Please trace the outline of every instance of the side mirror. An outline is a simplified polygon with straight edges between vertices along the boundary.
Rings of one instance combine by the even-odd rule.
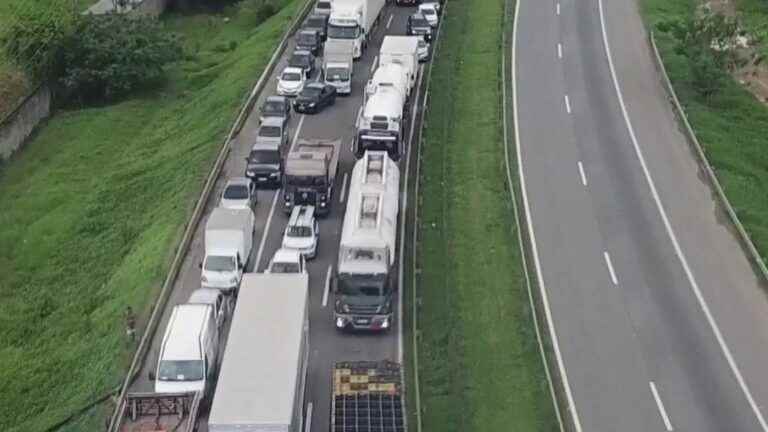
[[[248,157],[244,157],[244,159],[247,163],[249,159]]]
[[[242,270],[244,268],[244,264],[242,262],[238,262],[239,263],[237,265],[238,269]]]
[[[156,379],[156,377],[154,371],[149,371],[148,373],[148,377],[149,381],[155,381]]]
[[[201,260],[198,264],[198,268],[202,269],[202,262]]]

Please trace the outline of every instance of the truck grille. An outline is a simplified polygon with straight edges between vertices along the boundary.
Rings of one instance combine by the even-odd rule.
[[[294,192],[294,203],[297,205],[314,205],[316,202],[316,198],[317,192],[310,190],[304,191],[298,191]]]

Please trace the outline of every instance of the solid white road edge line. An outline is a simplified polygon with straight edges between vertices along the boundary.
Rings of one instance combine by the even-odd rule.
[[[516,11],[514,23],[512,49],[512,83],[514,91],[513,106],[513,114],[515,125],[516,150],[521,191],[528,231],[531,242],[532,254],[542,299],[543,306],[553,349],[563,385],[565,394],[576,432],[582,432],[581,421],[574,400],[567,372],[564,363],[554,322],[541,267],[541,262],[538,252],[530,206],[527,195],[520,142],[518,105],[517,100],[518,93],[516,75],[516,58],[518,25],[522,0],[517,0],[516,5]]]
[[[571,114],[571,107],[569,97],[566,93],[566,95],[564,95],[564,100],[566,108],[567,113]]]
[[[585,169],[584,171],[583,165],[581,161],[578,162],[578,167],[581,179],[583,185],[586,186],[588,185],[587,179],[585,173]]]
[[[561,59],[562,59],[563,55],[562,44],[560,43],[557,44],[557,48],[558,58]]]
[[[311,430],[312,419],[313,409],[313,402],[309,402],[307,406],[307,411],[304,432],[310,432]]]
[[[263,230],[259,248],[257,254],[256,260],[254,266],[254,272],[258,272],[261,261],[262,255],[265,245],[272,219],[280,193],[280,190],[276,190],[274,194],[269,214]]]
[[[373,73],[376,67],[378,56],[375,56],[374,58],[370,69],[370,73]]]
[[[655,401],[661,417],[664,423],[665,427],[668,432],[675,431],[670,421],[665,408],[660,397],[654,382],[650,380],[649,384],[653,397]]]
[[[342,187],[339,196],[339,203],[343,203],[345,198],[347,185],[348,175],[345,171],[344,176],[342,182]]]
[[[598,0],[599,12],[604,46],[612,79],[624,119],[637,156],[668,235],[672,242],[675,251],[682,265],[691,287],[725,357],[763,431],[768,432],[768,426],[730,350],[700,290],[696,280],[678,241],[662,203],[635,134],[623,97],[613,62],[608,38],[604,13],[603,0]]]
[[[329,294],[330,282],[331,276],[332,266],[329,266],[327,270],[325,281],[324,290],[322,300],[322,307],[326,307],[327,305]]]
[[[414,131],[413,127],[418,110],[416,105],[419,99],[421,82],[423,77],[423,66],[419,66],[419,76],[416,85],[416,93],[413,103],[407,151],[403,195],[401,202],[403,203],[400,209],[399,265],[398,288],[398,362],[402,364],[403,360],[403,292],[402,288],[404,283],[404,247],[405,227],[407,211],[408,194],[409,171],[411,159],[411,150]]]
[[[392,13],[389,17],[389,18],[386,25],[386,29],[389,29],[393,19],[394,15]]]
[[[559,16],[561,12],[560,3],[557,3],[556,6],[556,15],[558,15]]]
[[[604,258],[608,269],[610,274],[611,279],[614,285],[618,285],[618,281],[617,278],[609,253],[606,251],[604,251]]]

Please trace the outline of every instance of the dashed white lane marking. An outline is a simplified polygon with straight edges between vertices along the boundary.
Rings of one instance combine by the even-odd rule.
[[[654,382],[650,380],[649,385],[661,417],[664,423],[665,427],[668,432],[672,432],[674,430],[658,392]]]
[[[604,256],[610,275],[611,279],[614,285],[618,285],[618,281],[610,256],[607,251],[604,252]]]
[[[322,299],[322,306],[325,307],[327,306],[328,298],[329,297],[330,283],[332,267],[330,265],[327,270],[325,281],[324,291]]]
[[[344,173],[344,176],[342,182],[342,187],[339,196],[339,203],[343,203],[345,198],[347,185],[348,175],[348,173]]]
[[[386,25],[386,29],[389,29],[393,19],[393,14],[391,14],[388,20]]]
[[[567,113],[569,113],[570,114],[572,112],[569,97],[568,95],[564,95],[564,99]]]
[[[557,3],[556,6],[556,14],[559,16],[561,12],[560,3]]]
[[[561,59],[562,59],[563,55],[562,43],[558,43],[557,46],[557,50],[558,58]]]
[[[585,169],[584,171],[583,165],[581,161],[578,162],[578,167],[582,183],[585,186],[587,186],[587,179],[585,173]]]

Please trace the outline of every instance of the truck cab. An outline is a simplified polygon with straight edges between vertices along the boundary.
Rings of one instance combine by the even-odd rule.
[[[228,293],[234,292],[238,288],[243,273],[251,254],[255,219],[253,212],[249,209],[241,209],[235,210],[218,207],[213,210],[206,223],[204,235],[204,241],[205,251],[203,260],[200,264],[201,270],[201,285],[205,288],[216,288]]]
[[[353,58],[354,42],[347,40],[341,40],[335,39],[326,43],[323,55],[323,75],[325,83],[336,87],[337,93],[346,95],[351,94],[353,70]]]
[[[156,371],[150,374],[150,380],[155,380],[155,393],[177,393],[193,391],[198,391],[207,394],[213,389],[212,383],[218,363],[219,331],[215,322],[212,306],[205,304],[186,304],[176,306],[173,310],[166,329],[160,350]]]
[[[353,146],[353,152],[357,158],[361,158],[366,150],[379,151],[386,151],[392,159],[399,160],[404,152],[403,139],[403,110],[405,103],[402,93],[394,88],[380,86],[373,95],[369,97],[357,120],[356,129],[357,130]]]
[[[349,40],[353,42],[353,58],[357,59],[361,57],[367,41],[367,34],[364,26],[365,0],[334,0],[331,4],[331,13],[330,13],[327,33],[328,40]]]
[[[283,184],[283,210],[287,213],[291,213],[296,205],[313,205],[318,216],[327,215],[330,211],[341,143],[341,140],[300,139],[285,159],[285,174]]]

